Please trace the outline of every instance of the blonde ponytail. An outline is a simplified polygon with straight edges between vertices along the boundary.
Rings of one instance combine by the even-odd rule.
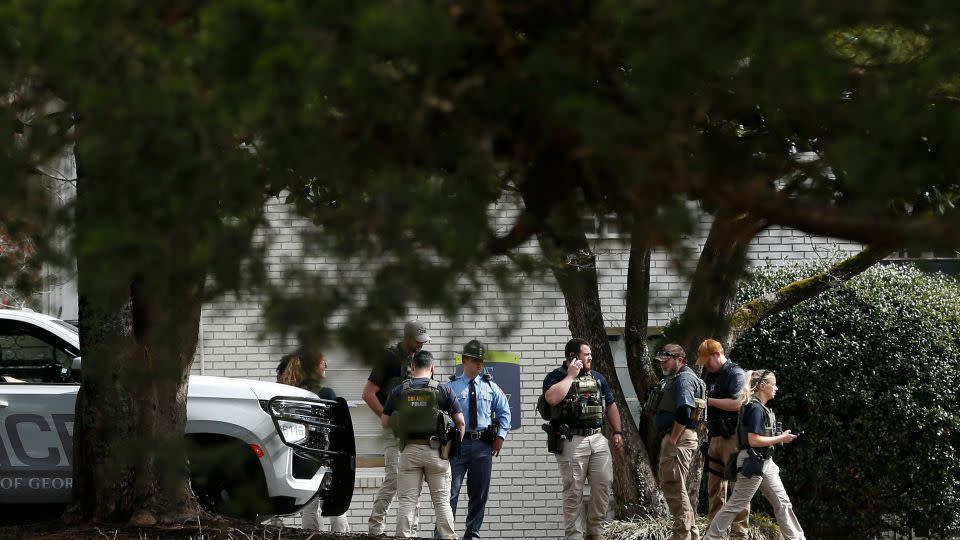
[[[774,376],[774,373],[770,370],[765,369],[763,370],[752,370],[746,372],[746,381],[738,397],[739,401],[743,404],[750,402],[758,388],[760,383],[770,377]]]

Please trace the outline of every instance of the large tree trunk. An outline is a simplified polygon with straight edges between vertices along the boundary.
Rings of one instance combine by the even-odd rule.
[[[91,295],[88,274],[84,272],[84,262],[81,256],[78,266],[80,341],[83,354],[83,379],[76,405],[73,454],[74,497],[76,518],[104,522],[125,521],[131,513],[126,506],[132,501],[135,470],[131,453],[122,448],[136,437],[132,420],[135,416],[133,392],[129,385],[128,361],[135,347],[132,331],[129,295],[124,293]]]
[[[623,452],[613,452],[613,486],[615,497],[615,514],[620,518],[652,514],[665,514],[665,504],[653,473],[643,438],[637,429],[616,374],[608,338],[603,321],[597,282],[595,255],[589,250],[584,236],[580,249],[558,249],[549,238],[540,237],[541,247],[550,260],[558,263],[552,265],[553,273],[563,293],[568,317],[568,325],[572,335],[586,340],[591,344],[594,368],[605,376],[612,386],[621,415],[623,435],[625,443]],[[611,435],[608,424],[606,436]]]
[[[692,280],[685,309],[679,321],[680,327],[675,338],[687,353],[688,363],[700,376],[700,371],[695,365],[699,343],[704,339],[711,338],[723,342],[727,351],[730,318],[734,310],[738,283],[746,268],[749,243],[765,226],[764,222],[744,213],[736,214],[720,209],[715,215]],[[689,497],[694,508],[698,506],[700,486],[703,470],[703,455],[697,452],[690,466],[687,487]]]
[[[531,166],[519,188],[524,204],[538,234],[539,245],[563,294],[568,318],[568,326],[572,335],[587,340],[592,346],[594,368],[606,377],[611,386],[621,415],[624,444],[623,452],[613,452],[613,482],[615,513],[619,518],[648,515],[666,515],[666,506],[652,469],[644,441],[631,414],[616,373],[605,325],[599,295],[595,254],[591,250],[582,228],[583,204],[578,200],[580,173],[578,164],[567,162],[560,158],[572,155],[562,141],[554,141],[552,146],[546,144]],[[607,424],[606,434],[608,438],[612,435]]]
[[[657,512],[664,505],[662,498],[649,500],[659,494],[643,441],[630,412],[616,373],[604,322],[598,288],[596,262],[582,229],[583,207],[576,197],[580,190],[577,164],[560,159],[570,154],[563,141],[553,141],[552,145],[545,145],[531,166],[520,186],[520,193],[535,230],[542,231],[538,236],[540,247],[563,294],[571,334],[589,342],[592,348],[594,368],[606,377],[613,390],[618,408],[621,414],[624,448],[621,452],[613,452],[613,482],[615,514],[620,518]],[[608,423],[605,435],[611,436]]]
[[[747,214],[736,214],[720,209],[715,215],[692,279],[685,308],[679,322],[680,327],[674,337],[685,350],[692,365],[696,358],[697,348],[703,339],[712,338],[725,343],[729,331],[730,319],[735,307],[737,285],[746,268],[748,247],[753,238],[765,228],[765,223]]]
[[[642,404],[651,386],[658,383],[649,360],[647,344],[651,250],[644,233],[636,229],[631,236],[631,247],[628,269],[624,341],[628,372],[637,396]],[[656,463],[659,451],[659,442],[656,436],[656,429],[652,421],[652,416],[641,411],[638,430],[639,441],[625,441],[629,445],[642,445],[647,452],[635,452],[630,456],[633,460],[631,471],[638,471],[638,489],[642,491],[647,511],[665,516],[669,513],[656,476]]]
[[[91,248],[78,253],[81,347],[84,353],[82,382],[77,402],[74,447],[74,517],[95,522],[172,523],[196,517],[200,509],[190,489],[183,436],[186,417],[187,378],[197,342],[203,278],[201,272],[173,273],[167,264],[121,259]],[[86,231],[90,212],[103,212],[111,187],[105,181],[82,178],[78,184],[77,235],[102,234],[104,230]],[[178,245],[189,245],[184,238],[169,238]]]

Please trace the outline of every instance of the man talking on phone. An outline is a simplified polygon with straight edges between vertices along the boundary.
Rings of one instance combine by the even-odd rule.
[[[605,419],[613,430],[613,448],[619,452],[625,443],[621,431],[621,420],[614,396],[605,378],[598,372],[592,370],[592,352],[589,343],[574,337],[565,346],[565,359],[561,367],[549,372],[543,382],[544,397],[563,435],[563,441],[555,454],[563,483],[563,504],[565,540],[599,540],[602,536],[603,523],[607,508],[612,477],[612,461],[609,443],[601,432]],[[582,490],[588,477],[591,495],[587,513],[587,529],[585,537],[581,524]]]

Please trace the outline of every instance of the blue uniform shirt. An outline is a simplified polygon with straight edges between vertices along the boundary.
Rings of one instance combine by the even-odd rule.
[[[487,381],[482,373],[475,378],[477,402],[477,431],[482,431],[491,424],[492,418],[491,412],[495,412],[499,429],[496,435],[505,439],[511,425],[511,414],[506,394],[492,381]],[[470,417],[469,390],[469,380],[466,375],[462,374],[448,384],[452,393],[457,399],[467,422]],[[471,429],[468,424],[467,429]]]

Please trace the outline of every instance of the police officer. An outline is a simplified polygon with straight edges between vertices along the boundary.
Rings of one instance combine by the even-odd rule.
[[[385,404],[381,420],[384,427],[390,427],[398,437],[401,447],[397,484],[399,504],[396,536],[409,538],[416,536],[413,526],[415,508],[421,492],[423,478],[427,481],[435,511],[437,530],[441,539],[455,539],[453,516],[450,504],[451,471],[449,461],[441,457],[440,451],[449,424],[441,412],[448,412],[456,427],[457,435],[462,441],[464,430],[464,418],[458,401],[447,386],[433,380],[434,368],[434,357],[427,351],[420,351],[414,355],[411,364],[411,378],[393,389]]]
[[[388,395],[395,387],[410,377],[410,360],[430,339],[425,325],[418,321],[410,321],[405,324],[403,340],[387,348],[383,360],[372,369],[362,393],[362,398],[374,414],[380,419]],[[385,516],[397,492],[397,477],[400,452],[397,439],[389,431],[384,436],[384,461],[385,473],[383,483],[375,497],[371,514],[368,520],[368,532],[372,535],[383,534]],[[415,511],[413,527],[417,530],[418,514],[418,506]]]
[[[612,477],[612,459],[607,439],[600,433],[605,418],[613,430],[613,443],[616,450],[621,450],[624,443],[619,412],[612,392],[605,378],[598,372],[592,370],[592,352],[589,343],[581,339],[575,338],[567,342],[563,365],[547,374],[542,386],[546,403],[550,406],[551,424],[562,436],[559,453],[555,453],[563,483],[563,503],[565,540],[599,540],[602,536],[603,521],[607,508]],[[587,534],[585,538],[581,525],[582,489],[588,477],[591,488],[590,502],[587,512]]]
[[[699,344],[697,364],[705,367],[705,378],[708,394],[708,430],[709,444],[707,454],[708,475],[707,486],[707,494],[709,502],[708,520],[712,520],[727,499],[728,484],[724,476],[724,467],[730,456],[738,451],[736,437],[738,412],[741,404],[739,398],[745,384],[745,372],[740,366],[726,358],[721,343],[713,339],[708,339]],[[733,520],[730,533],[730,540],[746,540],[748,536],[749,518],[750,509],[749,504]]]
[[[463,375],[453,378],[449,385],[454,396],[458,399],[466,421],[466,430],[459,456],[451,458],[452,480],[450,496],[450,505],[455,516],[459,496],[463,481],[466,475],[469,502],[463,539],[480,539],[479,530],[483,521],[488,494],[494,456],[498,456],[511,425],[511,414],[506,394],[483,371],[486,349],[483,343],[475,339],[465,343],[462,352]]]
[[[740,450],[737,459],[737,479],[731,495],[711,522],[704,538],[708,540],[720,540],[725,538],[727,530],[737,515],[747,507],[757,490],[761,490],[773,509],[782,537],[786,540],[805,540],[805,535],[793,510],[792,505],[781,480],[779,468],[772,458],[774,445],[791,443],[798,437],[789,430],[780,432],[773,412],[767,404],[779,391],[774,373],[768,369],[748,372],[745,377],[748,382],[740,395],[743,407],[738,428],[737,438]]]
[[[695,512],[687,493],[687,479],[691,462],[699,447],[698,426],[706,411],[706,389],[702,382],[686,364],[685,352],[679,344],[667,344],[657,355],[664,377],[654,419],[656,428],[662,438],[659,453],[658,472],[663,492],[673,519],[671,540],[699,540],[699,532],[695,522]]]

